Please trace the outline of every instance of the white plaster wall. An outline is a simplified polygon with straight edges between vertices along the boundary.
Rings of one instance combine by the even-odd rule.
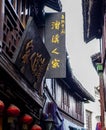
[[[99,120],[101,119],[96,117],[100,116],[100,102],[99,102],[97,97],[95,97],[95,102],[92,102],[84,104],[84,122],[85,122],[84,126],[86,129],[86,110],[90,111],[91,113],[92,111],[92,130],[96,130],[96,126],[97,122],[101,121]]]

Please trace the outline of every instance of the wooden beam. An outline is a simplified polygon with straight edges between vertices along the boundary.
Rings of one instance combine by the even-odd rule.
[[[3,28],[4,14],[4,9],[5,5],[4,7],[5,0],[1,0],[0,5],[0,53],[2,51],[2,47],[3,33]]]

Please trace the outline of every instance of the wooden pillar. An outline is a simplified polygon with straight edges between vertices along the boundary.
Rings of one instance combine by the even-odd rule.
[[[5,0],[1,0],[0,3],[0,52],[2,51],[2,47],[3,33],[3,26],[4,16],[4,12]]]
[[[100,93],[100,101],[101,115],[101,127],[104,128],[105,126],[105,122],[104,124],[105,118],[105,111],[104,98],[104,85],[103,72],[103,66],[100,62],[98,65],[97,63],[97,69],[99,77]]]

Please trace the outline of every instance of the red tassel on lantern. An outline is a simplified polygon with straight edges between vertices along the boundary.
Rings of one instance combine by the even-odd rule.
[[[32,126],[31,130],[42,130],[42,128],[38,125],[36,124]]]
[[[20,109],[16,106],[12,104],[8,107],[7,111],[8,115],[13,116],[18,116],[20,113]]]
[[[30,115],[26,114],[22,117],[23,124],[24,123],[28,124],[32,123],[33,119]]]

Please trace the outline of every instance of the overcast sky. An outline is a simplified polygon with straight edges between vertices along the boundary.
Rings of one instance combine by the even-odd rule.
[[[82,84],[87,90],[91,92],[91,91],[94,86],[98,86],[99,82],[98,80],[98,76],[94,68],[93,67],[90,56],[98,52],[99,52],[100,49],[99,44],[99,40],[96,39],[86,44],[83,40],[83,24],[82,9],[82,5],[81,1],[83,0],[61,0],[63,7],[63,12],[65,12],[66,16],[66,47],[70,56],[70,61],[73,72],[76,77]]]
[[[91,93],[91,92],[94,93],[94,89],[93,91],[94,86],[98,86],[99,84],[99,78],[92,64],[91,59],[90,57],[94,54],[98,52],[99,52],[100,48],[99,44],[99,40],[95,39],[92,41],[88,43],[84,43],[83,38],[83,24],[82,7],[82,0],[61,0],[62,4],[62,11],[65,12],[66,28],[66,48],[68,52],[70,60],[70,62],[73,73],[83,86],[84,87]],[[47,8],[46,11],[46,12],[50,12],[52,10]]]

